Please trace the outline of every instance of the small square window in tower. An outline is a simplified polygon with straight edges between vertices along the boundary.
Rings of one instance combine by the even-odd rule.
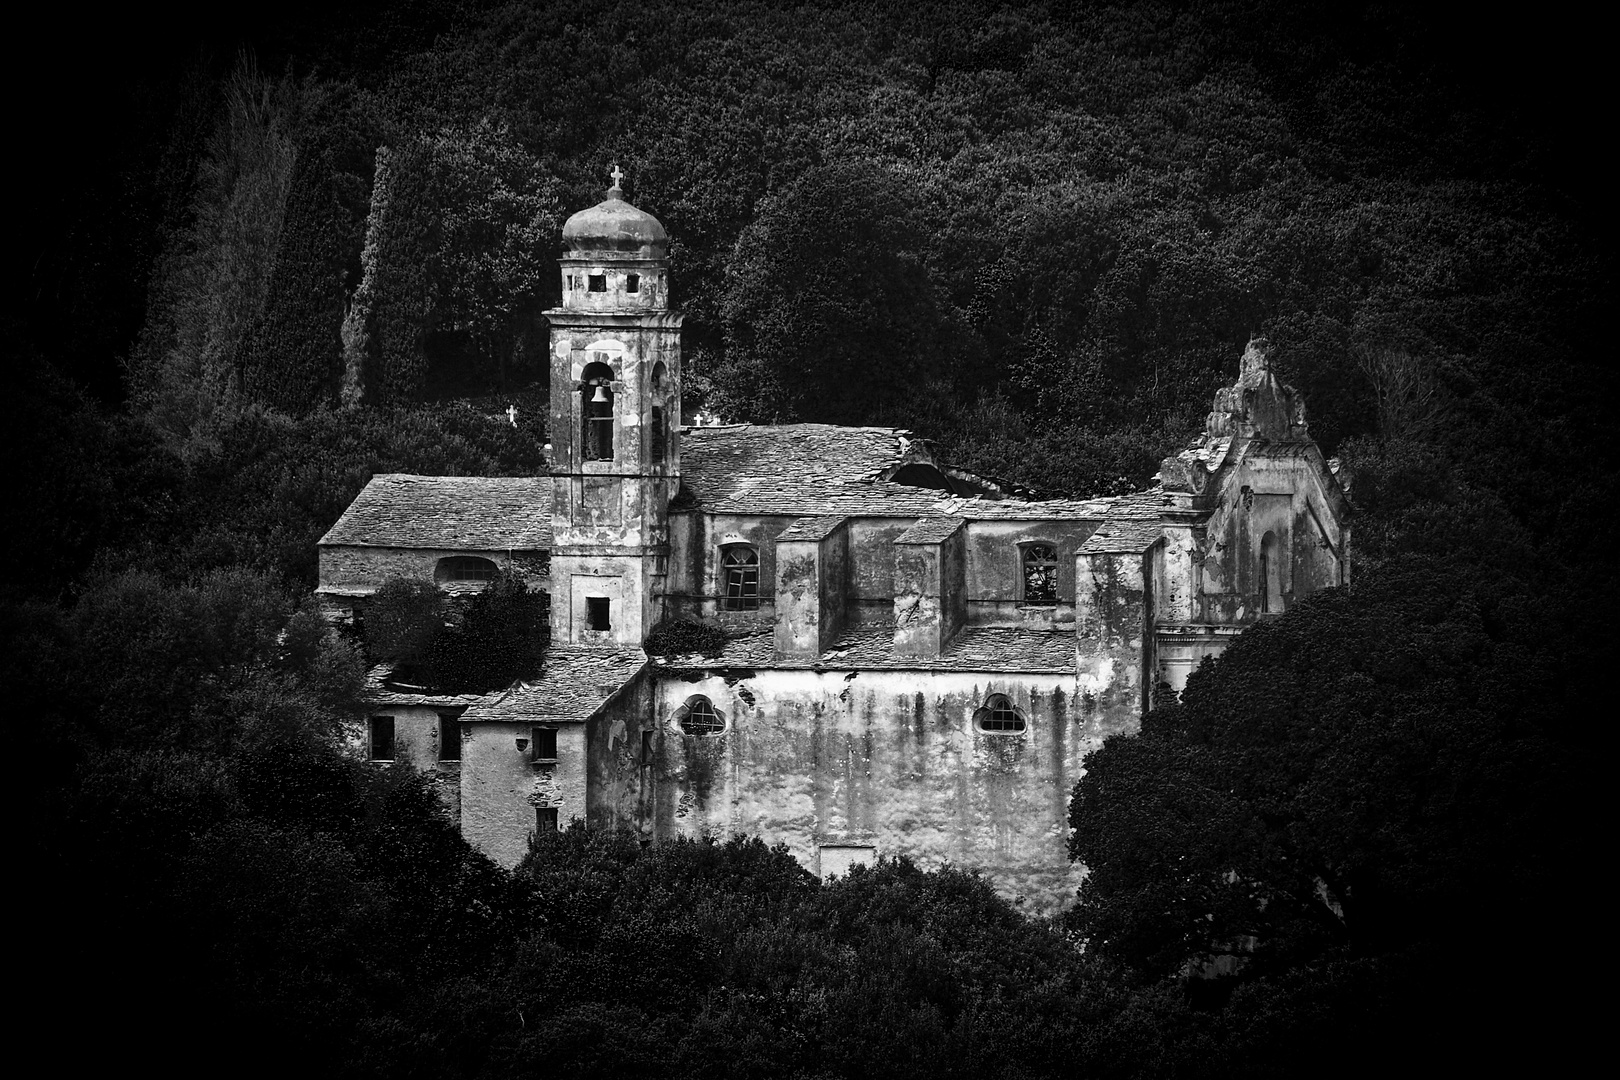
[[[625,292],[634,294],[639,292],[639,275],[634,273],[626,274],[626,279]]]
[[[586,612],[588,629],[595,631],[611,631],[610,616],[610,600],[606,597],[586,597]]]
[[[392,715],[371,717],[369,724],[369,758],[375,761],[393,761],[395,757],[395,719]]]
[[[555,807],[536,807],[536,827],[538,832],[557,832],[559,828],[559,810]]]
[[[607,291],[606,278],[605,274],[592,274],[588,276],[588,292],[599,293]]]
[[[1023,592],[1022,601],[1026,604],[1054,604],[1058,602],[1056,552],[1052,546],[1044,544],[1029,544],[1022,549]]]
[[[759,606],[759,560],[757,552],[751,545],[736,544],[724,547],[722,551],[722,570],[725,590],[721,607],[727,611],[748,611],[757,610]]]

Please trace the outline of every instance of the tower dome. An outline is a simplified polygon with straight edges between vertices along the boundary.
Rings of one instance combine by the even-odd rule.
[[[601,203],[573,214],[563,227],[563,238],[572,256],[614,253],[640,259],[663,259],[667,252],[667,233],[656,218],[624,201],[620,183],[624,174],[615,166],[612,173],[614,182]]]

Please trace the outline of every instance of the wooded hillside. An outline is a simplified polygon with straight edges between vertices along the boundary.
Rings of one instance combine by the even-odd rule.
[[[90,986],[121,1007],[74,1035],[90,1059],[216,1069],[224,1042],[291,1069],[357,1075],[1140,1076],[1362,1075],[1409,1045],[1408,1064],[1546,1067],[1590,1027],[1575,990],[1597,924],[1589,888],[1617,574],[1603,546],[1615,497],[1612,210],[1586,155],[1597,33],[1547,15],[1501,31],[1397,7],[1271,3],[774,5],[718,0],[545,4],[423,0],[240,13],[217,25],[134,19],[61,28],[16,75],[24,185],[2,341],[18,378],[4,452],[13,465],[0,665],[22,762],[22,862],[42,909],[32,1025],[55,1033]],[[1195,429],[1253,334],[1307,399],[1312,434],[1354,475],[1354,589],[1332,591],[1251,635],[1089,764],[1074,801],[1074,850],[1093,870],[1071,920],[1035,926],[969,874],[894,863],[826,887],[753,840],[640,848],[618,837],[559,833],[509,875],[464,845],[422,779],[349,760],[368,645],[326,627],[310,605],[315,541],[376,471],[524,476],[543,467],[546,308],[557,302],[561,222],[598,199],[617,161],[631,198],[669,229],[674,305],[686,312],[687,416],[906,425],[959,464],[1057,494],[1136,490]],[[1206,959],[1244,954],[1231,978],[1188,978]]]

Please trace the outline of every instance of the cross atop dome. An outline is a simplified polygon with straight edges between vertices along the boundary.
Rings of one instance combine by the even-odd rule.
[[[622,189],[621,182],[625,174],[619,168],[615,162],[609,175],[613,178],[613,183],[609,191],[609,197],[613,197],[614,193],[622,194]]]

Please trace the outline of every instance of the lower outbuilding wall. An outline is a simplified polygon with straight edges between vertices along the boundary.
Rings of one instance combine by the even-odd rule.
[[[999,675],[902,671],[693,672],[653,684],[658,723],[648,768],[619,770],[620,807],[636,805],[627,786],[651,792],[656,836],[747,833],[784,844],[813,872],[823,865],[822,849],[873,848],[878,856],[908,855],[926,868],[949,863],[984,870],[997,889],[1033,914],[1053,914],[1071,903],[1082,872],[1069,861],[1066,848],[1068,800],[1084,756],[1123,724],[1076,698],[1076,678],[1058,674]],[[707,696],[728,721],[725,733],[711,736],[684,736],[672,715],[695,694]],[[976,730],[974,714],[992,693],[1006,694],[1027,719],[1023,734],[990,734]]]
[[[536,828],[539,808],[556,808],[559,827],[566,827],[572,817],[586,818],[586,749],[583,723],[542,724],[481,721],[463,723],[461,778],[461,826],[464,837],[496,862],[511,868],[528,852],[528,843]],[[557,730],[557,759],[553,765],[533,761],[533,728],[555,726]]]

